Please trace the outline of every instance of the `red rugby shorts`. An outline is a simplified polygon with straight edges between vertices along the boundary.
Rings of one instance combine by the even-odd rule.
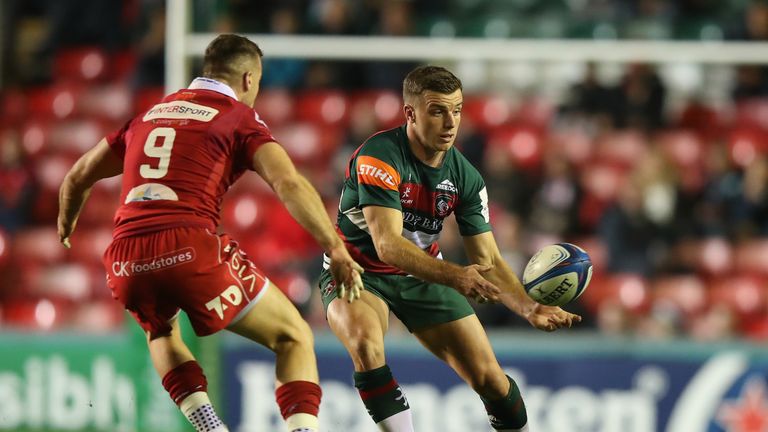
[[[154,335],[167,334],[171,328],[169,322],[176,316],[180,309],[186,312],[197,335],[202,336],[217,332],[243,316],[258,300],[266,290],[269,281],[227,234],[216,235],[202,228],[174,228],[141,235],[115,239],[105,252],[103,260],[107,274],[107,281],[114,297],[124,305],[131,313],[143,329]]]

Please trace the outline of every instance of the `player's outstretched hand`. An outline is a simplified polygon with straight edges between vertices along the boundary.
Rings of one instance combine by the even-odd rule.
[[[63,220],[61,216],[57,219],[57,229],[60,241],[63,246],[67,248],[71,247],[70,243],[69,238],[74,229],[74,226],[75,225]]]
[[[501,291],[498,287],[484,278],[481,273],[489,271],[493,266],[475,264],[464,267],[454,282],[453,287],[464,296],[475,300],[481,303],[488,302],[498,302]]]
[[[581,316],[567,312],[559,307],[548,306],[536,304],[526,317],[530,324],[537,329],[550,332],[565,327],[570,327],[575,323],[581,322]]]
[[[330,264],[330,270],[333,278],[337,286],[337,297],[351,303],[355,300],[360,298],[364,287],[361,276],[364,270],[358,263],[353,260],[345,248],[340,248],[330,252],[331,263]]]

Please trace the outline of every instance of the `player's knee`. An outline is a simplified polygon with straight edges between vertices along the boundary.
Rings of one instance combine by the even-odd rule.
[[[273,348],[274,351],[281,351],[298,348],[313,349],[314,341],[313,334],[308,324],[303,320],[298,320],[286,327],[277,339],[274,347]]]
[[[361,335],[350,340],[348,344],[353,361],[358,366],[360,366],[366,369],[379,366],[384,362],[384,348],[382,343],[372,338]]]
[[[470,377],[469,384],[480,396],[489,399],[497,399],[505,396],[509,389],[509,382],[505,375],[499,368],[491,367],[482,367],[473,371]]]

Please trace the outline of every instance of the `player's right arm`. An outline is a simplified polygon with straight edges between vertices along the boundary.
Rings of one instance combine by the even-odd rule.
[[[336,282],[348,289],[347,298],[350,302],[359,297],[362,289],[362,282],[359,275],[364,270],[350,256],[343,242],[336,232],[326,212],[325,206],[316,190],[305,177],[298,172],[282,146],[274,142],[269,142],[260,146],[253,154],[253,168],[270,186],[295,220],[310,233],[331,258],[331,272]],[[338,296],[345,297],[344,292],[340,291]]]
[[[65,177],[59,191],[59,211],[57,221],[58,233],[62,244],[69,248],[69,238],[74,229],[83,206],[86,201],[95,182],[101,179],[115,176],[122,173],[123,167],[122,161],[119,157],[110,147],[106,139],[102,139],[99,143],[80,158],[69,171]]]
[[[484,278],[481,273],[490,270],[491,266],[479,265],[472,265],[464,267],[430,256],[414,244],[402,236],[403,224],[402,212],[396,209],[378,206],[369,205],[362,208],[378,257],[384,262],[418,278],[430,282],[438,283],[452,287],[464,295],[471,298],[482,296],[493,301],[498,301],[499,288]]]

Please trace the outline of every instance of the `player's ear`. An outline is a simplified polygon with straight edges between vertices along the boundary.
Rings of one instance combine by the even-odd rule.
[[[242,84],[243,88],[246,92],[250,90],[254,84],[253,79],[253,73],[250,71],[248,71],[243,73],[242,78]]]
[[[415,112],[414,108],[410,105],[405,104],[403,108],[407,123],[414,123],[415,121]]]

